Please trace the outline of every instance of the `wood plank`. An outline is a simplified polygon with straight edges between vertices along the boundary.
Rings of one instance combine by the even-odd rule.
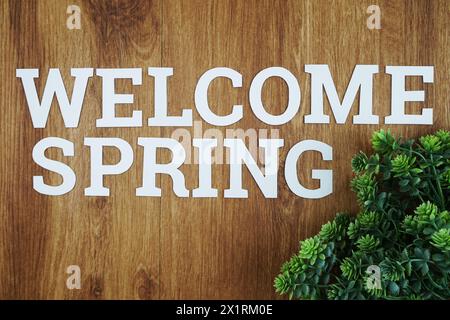
[[[426,1],[378,1],[382,17],[382,30],[369,30],[366,25],[368,1],[308,0],[160,1],[78,1],[82,14],[82,30],[67,30],[66,25],[68,0],[22,1],[0,1],[1,58],[0,105],[2,109],[0,120],[0,299],[110,299],[207,298],[228,299],[279,298],[273,291],[273,280],[283,262],[298,249],[298,241],[316,233],[321,225],[340,211],[358,212],[355,197],[349,190],[351,156],[359,150],[370,150],[369,139],[374,130],[390,127],[394,133],[410,137],[450,127],[449,66],[450,29],[448,22],[449,2],[444,0]],[[207,70],[214,67],[230,67],[243,74],[243,87],[233,89],[229,81],[218,79],[211,86],[208,99],[216,112],[226,114],[234,103],[244,105],[244,119],[231,126],[218,128],[204,122],[194,109],[194,119],[203,126],[200,133],[194,128],[147,127],[137,128],[95,128],[95,120],[101,117],[102,89],[100,76],[90,79],[79,127],[65,130],[55,99],[46,129],[33,129],[21,83],[15,76],[16,68],[40,68],[37,89],[42,92],[49,68],[60,68],[67,88],[73,88],[70,67],[117,68],[143,68],[143,84],[133,87],[129,81],[117,81],[117,92],[134,93],[134,106],[118,106],[119,115],[124,116],[135,110],[142,110],[144,122],[153,114],[153,82],[145,70],[151,66],[174,67],[174,74],[169,81],[169,109],[171,115],[180,115],[182,109],[194,108],[194,90],[198,79]],[[179,198],[172,192],[172,180],[163,174],[158,179],[163,198],[135,197],[135,188],[142,184],[143,151],[137,144],[137,137],[172,137],[181,133],[218,135],[225,136],[229,129],[277,129],[285,144],[280,155],[278,199],[265,199],[247,169],[243,170],[244,185],[249,191],[249,199],[223,199],[223,190],[229,188],[229,167],[224,164],[213,165],[213,184],[219,191],[219,198]],[[358,108],[352,110],[345,125],[338,125],[331,114],[328,101],[324,98],[326,111],[331,117],[330,125],[304,124],[304,116],[310,112],[310,75],[304,72],[304,64],[328,64],[341,99],[356,64],[375,64],[381,67],[374,81],[374,113],[380,116],[381,125],[353,125],[350,120]],[[302,92],[301,110],[289,124],[276,127],[264,125],[251,111],[247,95],[251,81],[260,70],[273,66],[286,67],[298,78]],[[384,117],[390,113],[391,79],[385,72],[386,65],[431,65],[435,67],[434,83],[424,85],[419,77],[407,81],[409,90],[426,89],[426,105],[434,108],[434,126],[385,126]],[[130,143],[136,158],[131,169],[122,175],[105,177],[105,185],[111,188],[111,197],[84,197],[84,190],[90,183],[89,148],[83,146],[83,137],[120,137]],[[286,155],[292,146],[302,139],[318,139],[333,146],[333,162],[325,163],[317,153],[304,154],[298,164],[299,178],[309,187],[318,187],[318,182],[311,179],[311,168],[334,169],[334,194],[321,200],[308,200],[297,197],[288,189],[283,172]],[[75,157],[69,158],[52,149],[48,156],[69,164],[77,174],[77,186],[69,194],[58,197],[43,196],[32,190],[32,176],[42,174],[49,183],[59,184],[60,177],[41,168],[32,161],[31,152],[37,141],[48,136],[61,137],[75,142]],[[264,86],[263,100],[273,114],[282,113],[287,100],[287,88],[281,80],[273,78]],[[82,274],[82,290],[67,290],[66,267],[79,264]],[[182,167],[188,190],[198,186],[198,166],[186,163]],[[120,159],[113,149],[104,152],[105,163],[115,163]],[[419,113],[422,103],[408,103],[408,111]],[[157,159],[167,163],[172,158],[168,152],[160,152]]]
[[[111,188],[112,197],[84,197],[84,188],[90,184],[89,148],[83,146],[83,136],[121,137],[136,147],[138,135],[159,135],[158,128],[125,128],[107,129],[95,128],[95,120],[101,116],[101,78],[91,78],[86,95],[79,128],[65,130],[54,99],[47,127],[33,130],[20,80],[15,78],[15,68],[39,68],[44,81],[50,67],[59,67],[69,89],[74,85],[70,75],[70,67],[140,67],[160,65],[160,2],[106,2],[86,1],[81,4],[82,29],[70,31],[65,27],[69,1],[11,1],[2,3],[7,17],[2,33],[6,35],[6,53],[1,64],[8,69],[4,73],[6,87],[1,96],[4,113],[2,120],[2,158],[8,160],[2,162],[2,245],[3,251],[1,297],[20,298],[159,298],[159,230],[160,198],[135,198],[134,189],[141,179],[142,163],[140,150],[136,150],[136,160],[133,167],[124,175],[105,178],[105,185]],[[67,159],[57,152],[51,152],[51,156],[58,160],[67,162],[77,174],[77,185],[71,193],[60,197],[46,197],[32,190],[32,176],[45,172],[30,160],[32,148],[39,139],[49,136],[58,136],[75,142],[75,157]],[[135,93],[135,105],[142,109],[145,116],[150,116],[150,104],[153,98],[150,88],[153,84],[144,76],[142,87],[132,87],[128,81],[118,82],[117,90]],[[79,265],[82,273],[82,290],[68,290],[66,286],[66,268],[70,265]],[[105,163],[118,162],[118,154],[105,151]],[[56,185],[60,178],[55,174],[47,172],[43,175]],[[124,106],[126,115],[136,107]],[[41,93],[44,83],[42,79],[37,82]]]

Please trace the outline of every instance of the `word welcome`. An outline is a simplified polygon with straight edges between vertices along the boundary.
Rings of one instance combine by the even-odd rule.
[[[342,101],[339,98],[328,65],[305,65],[305,71],[311,75],[311,112],[304,117],[304,123],[315,124],[330,123],[330,116],[325,114],[323,95],[327,96],[336,123],[344,125],[359,91],[359,110],[352,120],[353,124],[380,124],[379,116],[373,114],[373,76],[379,72],[378,65],[356,65]],[[71,68],[71,75],[74,79],[72,94],[69,98],[59,69],[50,69],[42,96],[38,97],[35,81],[39,76],[39,69],[16,69],[16,76],[21,79],[29,111],[34,128],[45,128],[53,99],[56,95],[65,128],[74,128],[78,126],[84,99],[89,80],[94,75],[94,68]],[[295,75],[283,67],[271,67],[262,70],[252,79],[249,90],[249,102],[251,111],[263,123],[273,126],[285,125],[298,114],[301,103],[301,90]],[[248,191],[243,187],[241,167],[245,164],[262,193],[268,198],[277,198],[279,157],[279,149],[284,146],[284,139],[259,139],[259,148],[264,149],[264,168],[260,168],[241,139],[224,139],[224,147],[229,149],[230,159],[230,188],[224,191],[224,198],[248,198]],[[173,192],[180,197],[187,197],[191,194],[186,188],[183,174],[179,168],[186,159],[186,151],[176,139],[155,137],[139,137],[137,144],[144,149],[143,184],[136,189],[136,196],[161,196],[161,189],[156,186],[156,175],[161,174],[169,175],[173,181]],[[103,138],[95,137],[84,137],[84,145],[90,148],[91,174],[91,185],[84,190],[86,196],[109,196],[109,189],[103,185],[103,176],[121,174],[127,171],[133,163],[134,153],[129,143],[118,137]],[[422,107],[422,114],[407,114],[406,101],[425,101],[425,91],[409,91],[404,88],[407,76],[421,76],[424,83],[433,83],[434,70],[433,66],[386,66],[386,73],[392,77],[391,94],[391,114],[384,119],[385,124],[433,124],[433,108]],[[134,104],[133,94],[115,93],[115,79],[129,79],[133,85],[141,85],[143,69],[139,68],[97,68],[95,74],[102,79],[102,114],[95,124],[98,128],[115,127],[143,127],[142,110],[133,110],[129,116],[116,116],[116,107],[120,104]],[[324,161],[332,161],[332,147],[320,141],[312,140],[301,140],[290,149],[285,160],[285,179],[291,191],[298,196],[313,199],[322,198],[332,193],[332,170],[311,170],[312,178],[321,181],[318,189],[307,189],[299,182],[297,171],[297,161],[304,152],[311,151],[320,152]],[[244,117],[244,107],[238,104],[230,106],[228,114],[220,115],[213,112],[208,100],[209,85],[217,78],[228,78],[233,88],[242,88],[243,76],[232,68],[220,67],[208,70],[199,78],[194,91],[195,109],[204,121],[215,126],[228,126],[236,123]],[[33,149],[32,158],[41,167],[59,174],[63,177],[63,182],[56,186],[46,184],[42,176],[33,176],[33,187],[37,192],[48,195],[60,195],[70,192],[76,184],[76,176],[72,168],[61,162],[46,158],[45,151],[51,147],[60,148],[65,156],[74,156],[74,145],[71,141],[56,137],[47,137],[38,142]],[[187,127],[193,126],[192,109],[183,109],[180,115],[168,115],[168,80],[173,74],[173,69],[164,67],[149,67],[146,74],[154,78],[154,115],[146,120],[148,126]],[[192,144],[200,153],[198,187],[192,191],[192,197],[218,197],[218,190],[212,187],[211,155],[218,142],[214,139],[194,139]],[[282,113],[275,115],[266,110],[261,96],[265,82],[271,77],[281,78],[287,84],[288,94],[287,105]],[[110,147],[118,149],[122,158],[116,165],[103,164],[103,149]],[[172,154],[172,162],[161,164],[156,161],[157,149],[168,149]]]

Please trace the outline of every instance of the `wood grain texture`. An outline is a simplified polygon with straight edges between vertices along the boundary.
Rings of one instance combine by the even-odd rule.
[[[371,132],[385,125],[336,125],[333,116],[330,125],[304,124],[302,119],[310,110],[310,76],[304,72],[304,64],[328,64],[341,98],[356,64],[378,64],[381,68],[374,81],[374,110],[381,120],[390,112],[390,77],[383,72],[386,65],[435,65],[434,83],[423,85],[418,78],[408,81],[408,89],[426,89],[427,104],[434,108],[434,126],[389,126],[395,133],[411,137],[450,126],[450,55],[449,1],[378,1],[382,16],[382,30],[369,30],[366,25],[368,1],[236,1],[171,0],[139,1],[52,0],[32,1],[2,0],[0,4],[1,52],[0,115],[0,299],[137,299],[208,298],[261,299],[278,298],[273,291],[273,280],[281,265],[298,247],[298,241],[313,234],[338,211],[357,212],[355,197],[349,191],[351,155],[361,149],[368,150]],[[135,197],[135,188],[142,184],[142,148],[137,147],[138,136],[171,137],[175,128],[95,128],[95,120],[101,116],[101,79],[95,76],[90,79],[79,127],[65,130],[55,99],[46,129],[33,129],[21,83],[15,76],[16,68],[40,68],[37,89],[42,93],[49,68],[60,68],[67,88],[72,88],[71,67],[146,68],[150,66],[174,67],[174,74],[169,81],[169,108],[171,114],[179,115],[182,108],[194,108],[194,91],[197,80],[208,69],[221,66],[231,67],[243,74],[243,89],[233,89],[230,82],[221,79],[214,82],[209,91],[210,103],[218,113],[225,114],[232,104],[244,104],[244,118],[235,125],[218,129],[223,133],[230,128],[270,129],[251,113],[248,100],[248,90],[252,79],[261,69],[272,66],[286,67],[298,78],[302,91],[301,111],[290,123],[276,128],[285,142],[280,157],[279,198],[265,200],[248,171],[244,170],[244,185],[249,191],[249,199],[223,199],[223,191],[229,185],[229,168],[225,165],[213,165],[213,184],[220,191],[217,199],[179,199],[171,192],[172,182],[168,176],[157,177],[164,194],[162,198]],[[86,197],[82,194],[90,179],[89,149],[82,144],[85,136],[119,137],[129,141],[135,153],[135,162],[127,173],[105,178],[105,185],[111,188],[111,197]],[[304,155],[299,162],[299,177],[310,187],[317,186],[310,176],[311,168],[334,169],[334,194],[321,200],[306,200],[295,196],[288,188],[283,173],[287,150],[302,139],[317,139],[334,146],[333,162],[325,163],[314,153]],[[48,155],[69,164],[77,174],[77,186],[69,194],[59,197],[42,196],[32,189],[32,175],[43,175],[48,182],[58,184],[60,177],[41,168],[32,162],[31,151],[38,140],[55,135],[75,142],[75,157],[68,158],[53,149]],[[142,86],[134,86],[128,81],[117,81],[117,91],[134,93],[134,105],[120,107],[119,115],[127,115],[133,110],[142,110],[144,120],[153,114],[153,82],[144,72]],[[282,112],[287,100],[287,90],[282,81],[271,78],[264,87],[263,99],[273,114]],[[82,273],[82,290],[67,290],[65,269],[72,264],[80,265]],[[68,30],[66,9],[71,3],[81,7],[82,30]],[[190,191],[198,185],[198,166],[187,164],[182,167]],[[118,153],[107,151],[104,155],[106,163],[118,162]],[[407,110],[419,112],[421,103],[410,103]],[[158,160],[169,161],[171,156],[161,152]],[[214,128],[202,121],[203,130]],[[194,110],[194,120],[201,119]]]

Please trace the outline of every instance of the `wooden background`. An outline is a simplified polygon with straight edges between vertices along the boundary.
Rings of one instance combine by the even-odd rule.
[[[1,0],[1,16],[0,153],[0,298],[25,299],[78,299],[275,298],[273,279],[283,262],[297,250],[299,240],[312,235],[337,211],[347,210],[356,213],[355,198],[349,191],[351,155],[361,149],[368,151],[370,132],[384,126],[344,124],[319,125],[303,124],[303,117],[310,109],[310,76],[304,73],[304,64],[328,64],[341,97],[346,88],[355,64],[380,64],[380,73],[375,77],[374,108],[382,122],[390,107],[390,77],[383,72],[386,65],[435,65],[434,84],[423,85],[419,78],[408,81],[408,89],[426,89],[427,105],[434,107],[434,126],[392,126],[392,130],[405,136],[414,136],[443,127],[449,128],[450,1],[375,1],[381,8],[382,30],[368,30],[366,8],[374,1],[172,1],[88,1],[74,0],[12,1]],[[193,94],[197,80],[205,70],[219,66],[232,67],[244,75],[243,89],[232,89],[228,81],[216,80],[210,89],[210,101],[217,112],[224,114],[232,104],[243,103],[245,118],[231,128],[268,128],[253,116],[248,104],[248,89],[253,76],[265,67],[284,66],[298,77],[302,91],[301,112],[288,124],[278,128],[285,143],[281,156],[278,199],[265,199],[248,172],[244,169],[244,184],[249,190],[249,199],[223,199],[223,191],[228,185],[228,166],[218,165],[213,168],[214,185],[219,189],[219,199],[178,199],[171,191],[171,180],[166,175],[158,178],[163,191],[163,198],[136,198],[134,189],[142,183],[142,148],[137,148],[137,136],[170,136],[174,128],[95,128],[95,121],[101,114],[101,78],[90,78],[79,127],[65,130],[55,100],[46,129],[33,129],[21,83],[15,76],[15,68],[40,68],[41,77],[36,86],[42,92],[49,68],[59,67],[70,91],[74,80],[69,76],[71,67],[144,67],[142,86],[132,87],[128,81],[119,81],[118,91],[135,93],[135,105],[119,107],[121,115],[129,114],[132,109],[143,110],[144,120],[153,114],[153,83],[144,70],[150,66],[173,66],[175,71],[169,83],[169,104],[171,114],[180,114],[180,109],[194,107]],[[105,185],[111,188],[111,197],[85,197],[82,192],[89,184],[89,149],[82,145],[84,136],[111,136],[126,139],[136,152],[133,168],[124,174],[105,178]],[[291,193],[282,174],[286,153],[292,145],[303,139],[317,139],[334,146],[334,160],[325,164],[316,153],[305,155],[299,162],[300,177],[310,188],[318,185],[310,177],[311,168],[334,169],[334,194],[320,200],[304,200]],[[75,157],[65,158],[55,150],[50,155],[69,164],[77,173],[77,186],[69,194],[58,197],[42,196],[32,189],[32,175],[42,175],[53,184],[60,183],[60,177],[35,165],[31,157],[32,148],[41,138],[55,135],[75,142]],[[281,113],[286,102],[286,89],[282,81],[272,78],[264,88],[264,102],[273,113]],[[67,290],[65,269],[72,264],[79,265],[82,273],[82,290]],[[66,9],[71,3],[81,7],[82,30],[68,30]],[[195,165],[183,165],[189,190],[196,188],[198,172]],[[104,154],[107,163],[118,161],[117,153],[108,151]],[[408,109],[411,113],[420,111],[420,103],[409,103]],[[159,160],[168,161],[168,154],[162,153]]]

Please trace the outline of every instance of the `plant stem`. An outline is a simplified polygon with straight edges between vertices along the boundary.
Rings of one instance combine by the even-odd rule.
[[[435,166],[433,164],[432,169],[434,177],[436,180],[439,194],[441,205],[441,210],[445,210],[445,199],[443,194],[442,189],[439,178],[438,174],[437,174]],[[433,163],[433,157],[431,154],[431,160]]]

